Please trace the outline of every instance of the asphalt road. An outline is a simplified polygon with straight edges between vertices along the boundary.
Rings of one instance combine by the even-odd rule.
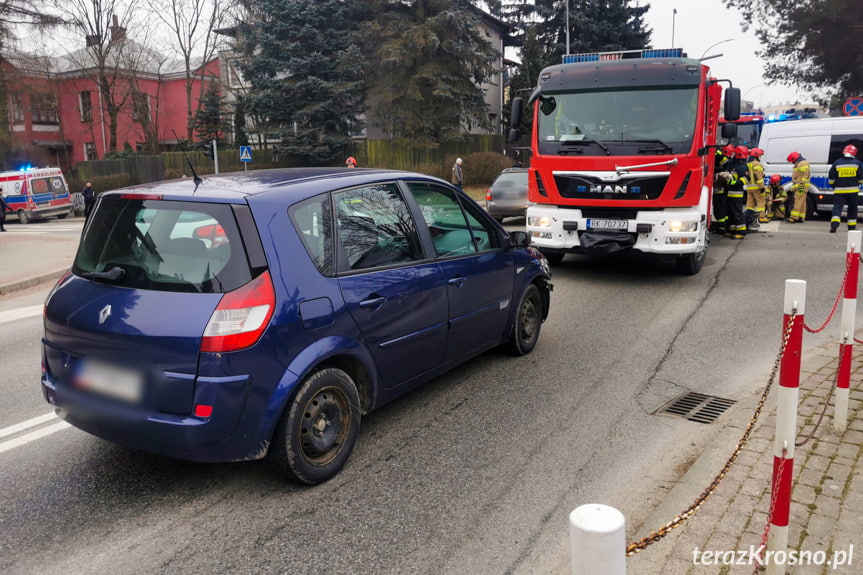
[[[704,270],[695,277],[677,276],[673,266],[638,257],[596,259],[569,256],[555,271],[551,314],[533,354],[518,359],[492,351],[364,418],[357,448],[340,476],[313,489],[284,482],[262,462],[209,465],[180,462],[124,449],[68,427],[26,443],[20,438],[55,421],[2,437],[5,428],[51,412],[41,399],[38,386],[40,317],[32,315],[0,324],[3,375],[0,388],[0,571],[6,574],[295,573],[403,573],[540,574],[569,572],[567,514],[578,505],[595,501],[615,506],[627,516],[627,531],[632,535],[721,427],[652,414],[656,409],[686,390],[739,400],[761,393],[780,343],[784,280],[807,280],[807,324],[818,326],[828,314],[843,277],[846,235],[829,235],[824,221],[795,226],[770,224],[769,231],[739,242],[721,238],[712,244]],[[44,286],[13,297],[0,295],[0,311],[30,306],[44,298]],[[836,337],[838,322],[818,335],[805,334],[804,349]]]

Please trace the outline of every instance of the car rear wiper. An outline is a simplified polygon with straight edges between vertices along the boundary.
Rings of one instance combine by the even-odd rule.
[[[572,145],[579,146],[589,144],[594,144],[601,148],[607,154],[605,155],[610,155],[610,151],[608,147],[598,140],[586,138],[585,139],[571,140],[562,140],[559,142],[563,145]]]
[[[84,277],[90,279],[105,279],[113,282],[122,279],[126,273],[124,269],[118,266],[112,266],[109,270],[101,272],[85,272],[81,274]]]

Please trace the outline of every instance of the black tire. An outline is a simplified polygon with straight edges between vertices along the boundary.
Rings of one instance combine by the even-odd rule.
[[[520,356],[530,353],[535,347],[539,337],[543,315],[543,302],[538,288],[534,284],[530,284],[521,295],[516,308],[514,321],[510,338],[506,345],[506,349],[510,354]]]
[[[359,394],[351,377],[343,371],[335,368],[327,368],[314,373],[302,382],[294,398],[286,407],[276,427],[268,455],[271,462],[278,471],[290,479],[312,485],[324,482],[338,474],[348,459],[356,442],[359,432],[361,416]]]
[[[703,266],[704,261],[706,257],[706,250],[701,250],[700,252],[688,254],[679,255],[676,262],[678,272],[683,275],[695,275],[699,273]]]
[[[18,219],[21,224],[26,224],[30,222],[30,218],[27,213],[23,210],[19,210],[17,213]]]
[[[816,200],[811,194],[807,194],[806,205],[806,219],[810,219],[816,217],[816,213],[819,217],[821,214],[817,210]]]
[[[549,263],[550,266],[555,267],[560,265],[565,257],[565,253],[555,252],[548,253],[542,252],[545,257]]]

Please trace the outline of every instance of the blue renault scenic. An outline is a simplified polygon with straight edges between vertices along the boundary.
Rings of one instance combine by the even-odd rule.
[[[523,232],[507,233],[471,199],[443,181],[420,174],[379,170],[299,169],[244,172],[155,183],[102,194],[85,228],[72,268],[58,283],[46,300],[41,383],[44,397],[64,420],[89,433],[123,445],[181,459],[210,462],[268,458],[282,474],[312,485],[331,478],[342,469],[357,439],[361,416],[465,361],[499,345],[520,356],[533,350],[549,308],[551,286],[547,263]]]

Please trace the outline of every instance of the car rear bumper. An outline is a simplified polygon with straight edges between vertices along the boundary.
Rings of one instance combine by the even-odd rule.
[[[255,433],[244,429],[239,422],[260,419],[247,413],[246,402],[250,385],[249,377],[201,381],[196,384],[196,405],[203,404],[213,407],[210,417],[197,417],[191,414],[174,414],[151,410],[135,405],[128,405],[51,381],[49,376],[43,375],[41,385],[43,396],[48,403],[55,407],[58,417],[88,433],[125,446],[179,459],[203,462],[214,462],[259,459],[266,454],[266,444],[262,445]]]

